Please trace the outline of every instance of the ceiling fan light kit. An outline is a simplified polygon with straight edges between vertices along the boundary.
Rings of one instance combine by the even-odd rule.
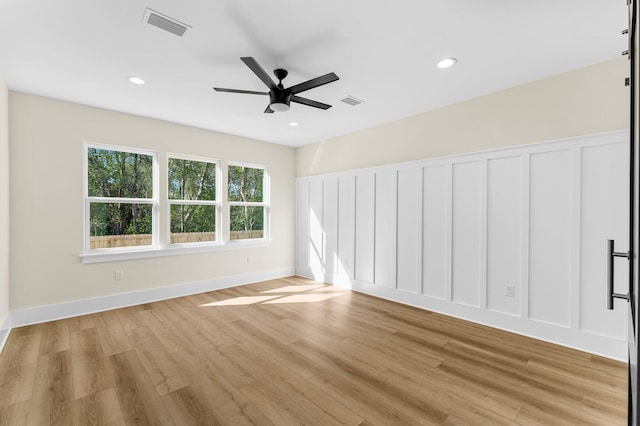
[[[274,70],[274,74],[279,82],[277,85],[253,57],[242,57],[241,59],[269,89],[269,92],[262,92],[234,89],[230,89],[214,87],[214,90],[221,92],[263,95],[269,95],[270,101],[264,113],[282,112],[289,111],[291,102],[297,103],[325,110],[331,107],[330,105],[298,96],[296,94],[333,82],[340,78],[334,73],[329,73],[324,75],[287,88],[283,86],[282,81],[288,74],[287,70],[279,68]]]

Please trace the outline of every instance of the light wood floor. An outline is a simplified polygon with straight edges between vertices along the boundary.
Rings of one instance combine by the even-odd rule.
[[[626,425],[626,365],[610,360],[379,299],[294,277],[15,329],[0,357],[0,424],[48,425],[139,424],[162,425],[395,425],[413,424],[486,425],[516,424],[563,425]]]

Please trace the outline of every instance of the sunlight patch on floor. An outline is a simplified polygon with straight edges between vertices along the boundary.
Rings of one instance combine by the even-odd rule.
[[[264,302],[281,296],[245,296],[243,297],[238,297],[230,299],[198,305],[202,307],[207,306],[230,306],[247,305]]]
[[[346,293],[340,292],[335,292],[333,287],[320,283],[314,284],[285,286],[275,289],[261,291],[270,295],[244,296],[235,297],[230,299],[217,301],[199,305],[201,307],[230,306],[235,306],[257,304],[276,304],[299,303],[309,303],[320,302],[332,299],[338,296],[342,296]]]
[[[327,300],[342,295],[334,293],[332,294],[303,294],[293,295],[287,296],[272,300],[264,302],[264,304],[270,304],[293,303],[308,303],[319,302]]]
[[[298,293],[311,290],[316,290],[320,288],[324,289],[329,287],[325,285],[319,284],[314,284],[310,285],[303,285],[287,286],[276,289],[263,291],[262,293]]]

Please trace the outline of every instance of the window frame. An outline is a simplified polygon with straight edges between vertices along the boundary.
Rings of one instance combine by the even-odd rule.
[[[227,232],[227,243],[232,244],[245,244],[253,242],[261,242],[270,241],[270,180],[269,167],[265,165],[261,165],[243,162],[228,161],[226,171],[226,186],[225,188],[226,204],[225,208],[226,212],[227,222],[225,231]],[[263,170],[263,202],[252,202],[230,201],[228,192],[229,182],[229,169],[231,166],[259,169]],[[262,238],[231,239],[231,206],[263,207],[263,234]]]
[[[152,149],[84,141],[81,148],[83,157],[82,196],[83,219],[82,230],[82,251],[79,256],[82,263],[97,263],[161,257],[243,249],[269,247],[271,243],[270,232],[270,175],[268,166],[249,163],[223,160],[210,157],[176,153]],[[179,158],[216,163],[216,242],[183,243],[171,244],[170,219],[170,207],[168,189],[169,172],[168,167],[169,158]],[[118,151],[152,156],[153,198],[144,198],[88,197],[88,148]],[[90,208],[92,202],[121,202],[152,205],[152,245],[131,246],[91,249]],[[230,165],[263,169],[263,201],[259,203],[246,203],[263,207],[264,216],[263,223],[263,237],[237,240],[230,240],[230,207],[228,199],[228,171]],[[241,201],[231,203],[244,205]]]
[[[158,155],[157,151],[134,148],[115,145],[86,142],[83,145],[83,205],[84,209],[83,222],[83,243],[84,253],[105,253],[145,251],[159,248],[159,178]],[[152,198],[105,197],[89,196],[89,183],[88,174],[89,170],[88,157],[89,149],[95,149],[121,152],[151,156],[152,158]],[[90,209],[92,203],[104,203],[146,204],[152,206],[152,241],[151,245],[116,247],[91,249],[91,231]]]
[[[220,229],[221,221],[220,214],[221,194],[220,190],[222,177],[220,161],[212,158],[175,153],[167,153],[166,158],[166,170],[165,177],[167,193],[166,196],[167,203],[165,211],[166,213],[166,234],[167,236],[166,247],[194,247],[220,245],[222,241]],[[216,200],[193,200],[171,199],[169,195],[169,165],[170,159],[175,159],[214,164],[215,174],[215,186]],[[215,206],[215,239],[212,241],[208,241],[184,243],[171,243],[171,205],[211,205]]]

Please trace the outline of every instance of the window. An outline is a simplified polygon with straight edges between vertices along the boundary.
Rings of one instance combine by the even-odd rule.
[[[210,242],[216,241],[217,220],[218,216],[217,189],[217,163],[213,161],[174,156],[170,156],[168,162],[168,193],[170,237],[170,244],[176,244]]]
[[[241,241],[248,246],[259,246],[268,243],[269,217],[269,176],[267,167],[235,163],[229,164],[226,174],[222,173],[220,161],[212,159],[114,146],[85,143],[84,148],[85,164],[84,173],[84,252],[81,256],[84,262],[97,262],[172,255],[226,249],[231,240]]]
[[[267,172],[265,167],[233,164],[228,165],[228,193],[229,215],[229,240],[265,239],[267,235],[268,214],[267,193]]]
[[[97,146],[86,146],[85,220],[87,225],[85,236],[85,248],[92,249],[153,246],[157,244],[154,231],[157,221],[157,189],[155,175],[157,175],[156,157],[155,153],[123,149],[114,149]]]

